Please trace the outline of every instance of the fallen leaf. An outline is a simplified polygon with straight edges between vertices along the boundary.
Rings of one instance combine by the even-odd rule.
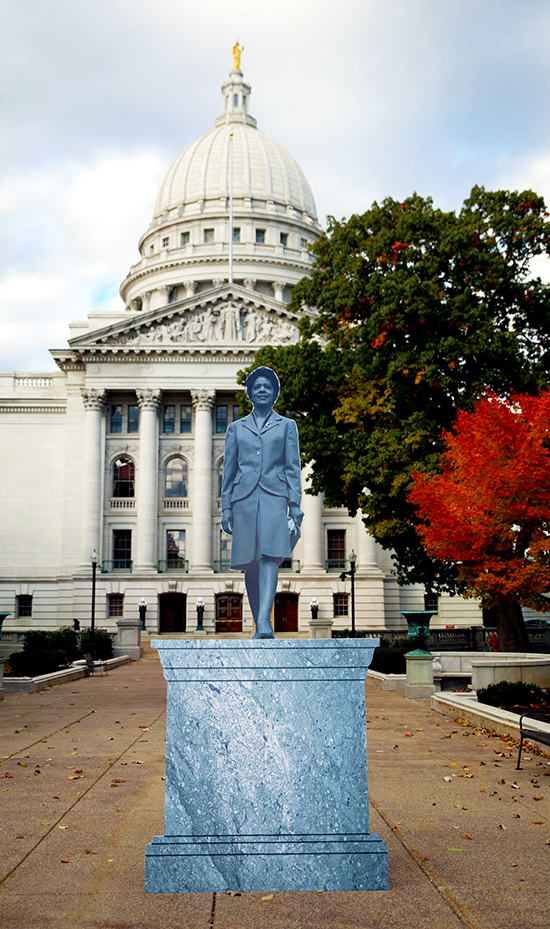
[[[514,789],[519,790],[520,788],[520,786],[515,783],[512,783],[510,786]]]
[[[238,896],[242,896],[242,893],[238,891],[231,891],[229,890],[225,892],[227,896],[228,895],[229,895],[233,897]]]
[[[457,763],[448,763],[443,765],[445,766],[443,767],[452,767],[457,766]]]
[[[275,894],[271,893],[261,898],[262,901],[267,901],[272,899],[274,895]]]
[[[506,829],[508,828],[501,824],[499,824],[498,828],[504,831],[506,831]]]
[[[58,828],[63,830],[68,828],[68,826],[60,825],[59,824]]]
[[[453,847],[449,847],[448,850],[452,851],[456,851],[460,852],[464,851],[462,849]]]
[[[70,860],[60,859],[61,863],[70,863]]]
[[[543,821],[533,821],[532,825],[533,824],[538,825],[542,825],[543,823]]]
[[[92,854],[94,855],[98,853],[96,852],[86,848],[85,851],[86,854]]]
[[[466,839],[473,840],[473,836],[469,833],[465,833],[463,837]]]
[[[538,797],[534,796],[533,799],[535,801],[539,801],[544,799],[543,795]]]
[[[449,776],[445,776],[444,775],[443,780],[447,782],[451,782],[452,780],[453,779]]]

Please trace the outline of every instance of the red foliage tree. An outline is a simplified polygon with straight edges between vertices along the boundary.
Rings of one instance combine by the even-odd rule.
[[[504,402],[493,394],[484,395],[476,404],[472,412],[459,411],[453,432],[444,433],[445,447],[439,474],[417,474],[408,499],[416,506],[421,523],[417,530],[429,555],[456,564],[460,583],[465,587],[465,596],[481,598],[483,606],[492,610],[497,624],[500,646],[503,651],[528,651],[528,643],[520,605],[544,611],[550,610],[550,602],[544,595],[550,587],[550,390],[536,396],[514,395]]]

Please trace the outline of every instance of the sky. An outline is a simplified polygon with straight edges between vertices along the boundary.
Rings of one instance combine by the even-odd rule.
[[[232,67],[232,47],[238,39],[244,48],[240,66],[252,87],[251,108],[260,129],[280,142],[298,160],[313,190],[321,223],[330,215],[340,219],[365,210],[388,195],[401,199],[416,191],[444,209],[459,209],[475,183],[490,189],[533,189],[550,201],[550,2],[544,0],[293,0],[269,3],[253,0],[147,0],[0,0],[0,370],[26,372],[55,370],[49,349],[66,347],[69,322],[86,318],[89,311],[122,309],[118,288],[138,256],[137,241],[149,225],[158,189],[173,159],[194,139],[211,129],[222,110],[221,86]]]

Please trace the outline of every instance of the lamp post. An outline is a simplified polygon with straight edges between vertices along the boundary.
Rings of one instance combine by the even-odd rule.
[[[147,603],[143,597],[138,604],[139,613],[141,624],[141,630],[146,632],[146,625]]]
[[[203,627],[203,623],[204,611],[205,605],[203,599],[199,597],[196,602],[197,620],[197,624],[196,631],[200,632],[204,631]]]
[[[355,579],[357,556],[353,548],[348,557],[350,564],[350,570],[342,572],[340,575],[340,580],[345,580],[348,575],[351,580],[351,611],[352,629],[351,633],[352,637],[355,637]]]
[[[98,559],[97,549],[94,549],[91,554],[92,574],[92,590],[91,613],[91,640],[94,641],[95,627],[95,603],[96,581],[96,575]]]
[[[311,616],[312,620],[316,620],[318,617],[319,606],[318,601],[314,598],[313,598],[310,604]]]

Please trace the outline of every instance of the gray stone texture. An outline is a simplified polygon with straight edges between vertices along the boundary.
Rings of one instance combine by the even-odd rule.
[[[369,836],[364,682],[377,640],[297,640],[203,641],[156,641],[168,684],[165,835],[147,847],[145,887],[148,892],[203,892],[215,890],[370,890],[387,888],[387,849],[378,836]]]

